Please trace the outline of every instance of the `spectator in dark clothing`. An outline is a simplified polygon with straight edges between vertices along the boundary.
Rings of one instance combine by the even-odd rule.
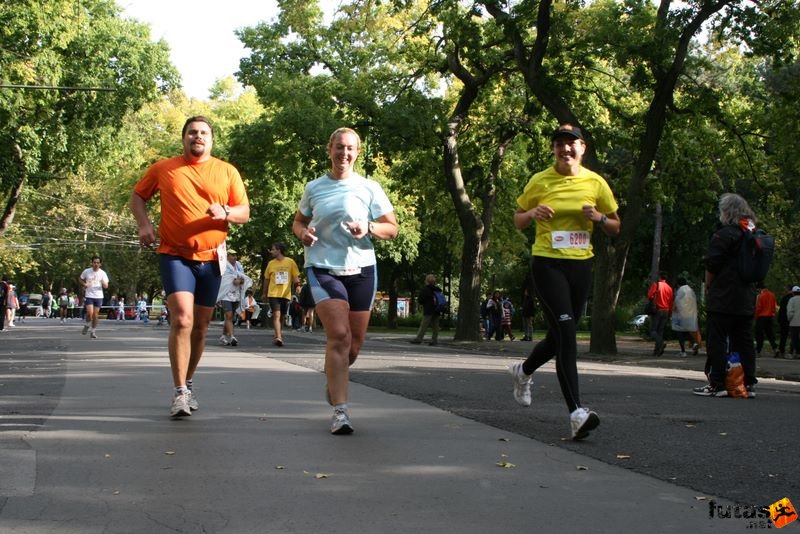
[[[704,261],[706,269],[705,275],[707,319],[707,359],[706,368],[710,384],[693,390],[694,394],[702,396],[727,396],[725,381],[728,353],[739,353],[745,376],[745,384],[749,397],[755,396],[754,387],[757,382],[755,374],[755,349],[753,339],[753,321],[757,291],[753,283],[743,281],[738,271],[738,257],[744,231],[755,229],[756,216],[744,198],[736,194],[726,193],[720,198],[719,207],[721,227],[712,235]]]
[[[524,336],[521,341],[533,341],[533,317],[536,310],[532,287],[526,283],[523,287],[523,292],[521,308],[521,312],[523,332]]]
[[[5,330],[6,308],[6,304],[8,296],[9,288],[9,284],[6,276],[3,276],[0,282],[0,331]]]
[[[793,285],[789,284],[786,288],[786,293],[781,298],[779,302],[779,308],[777,316],[780,333],[780,338],[778,350],[775,354],[775,358],[780,358],[785,357],[786,349],[786,344],[790,331],[789,320],[787,316],[787,308],[788,302],[793,296],[792,289]]]
[[[409,341],[414,344],[421,344],[429,325],[432,329],[431,340],[428,345],[434,346],[438,344],[439,322],[440,313],[437,310],[437,303],[434,291],[442,291],[436,285],[436,277],[432,274],[427,274],[425,281],[425,285],[420,291],[418,301],[423,306],[423,318],[415,338]]]
[[[486,335],[487,339],[491,339],[494,334],[496,340],[501,341],[503,338],[502,319],[503,315],[502,309],[502,297],[499,291],[495,291],[487,303],[487,313],[489,325],[489,330]]]

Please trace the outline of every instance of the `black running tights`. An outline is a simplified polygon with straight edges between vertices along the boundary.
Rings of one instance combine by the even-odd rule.
[[[531,266],[535,289],[548,325],[546,337],[536,345],[523,365],[524,373],[530,374],[554,357],[556,358],[556,369],[560,387],[570,413],[581,406],[577,370],[577,325],[585,308],[592,281],[592,260],[569,260],[534,256],[531,262]]]

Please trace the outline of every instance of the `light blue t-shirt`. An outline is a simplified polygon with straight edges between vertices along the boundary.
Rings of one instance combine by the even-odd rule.
[[[354,238],[346,226],[347,222],[361,221],[365,224],[393,211],[393,207],[386,194],[378,183],[354,173],[347,179],[335,180],[327,174],[307,183],[298,209],[304,216],[312,218],[308,228],[315,228],[317,240],[314,245],[305,247],[305,267],[313,266],[330,269],[350,269],[370,266],[376,263],[372,242],[369,235],[359,239]]]

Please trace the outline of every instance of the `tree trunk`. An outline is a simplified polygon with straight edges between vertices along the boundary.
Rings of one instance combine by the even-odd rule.
[[[662,206],[659,200],[656,205],[655,220],[653,235],[653,241],[651,262],[650,275],[650,281],[655,281],[659,280],[660,262],[661,241],[663,222]]]
[[[0,236],[3,236],[12,223],[15,215],[17,205],[22,193],[26,179],[27,173],[26,174],[22,150],[19,145],[15,142],[14,147],[15,162],[19,170],[17,181],[13,187],[2,216],[0,219]]]
[[[392,329],[398,329],[398,319],[397,306],[398,292],[397,287],[398,283],[397,268],[391,269],[389,285],[389,304],[387,312],[387,326]]]

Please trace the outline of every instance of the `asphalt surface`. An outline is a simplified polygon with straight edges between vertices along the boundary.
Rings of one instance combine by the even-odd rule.
[[[330,409],[323,399],[323,333],[286,333],[284,348],[272,347],[270,330],[238,330],[239,348],[209,346],[196,380],[202,410],[183,421],[168,418],[170,389],[165,328],[151,324],[102,322],[97,341],[81,335],[78,321],[65,326],[47,320],[29,321],[0,338],[0,532],[497,532],[642,532],[731,531],[769,527],[764,518],[709,517],[710,502],[737,515],[786,497],[800,502],[796,448],[799,437],[796,422],[798,361],[759,359],[759,375],[763,377],[754,400],[698,398],[688,392],[702,381],[703,358],[649,357],[649,344],[629,338],[620,340],[620,354],[611,359],[582,352],[580,366],[583,402],[599,412],[602,425],[584,442],[569,441],[568,417],[551,364],[536,373],[533,407],[521,408],[513,401],[507,366],[526,354],[532,344],[519,342],[452,343],[444,335],[438,347],[409,345],[407,335],[371,334],[351,375],[351,415],[357,433],[343,438],[328,434]]]

